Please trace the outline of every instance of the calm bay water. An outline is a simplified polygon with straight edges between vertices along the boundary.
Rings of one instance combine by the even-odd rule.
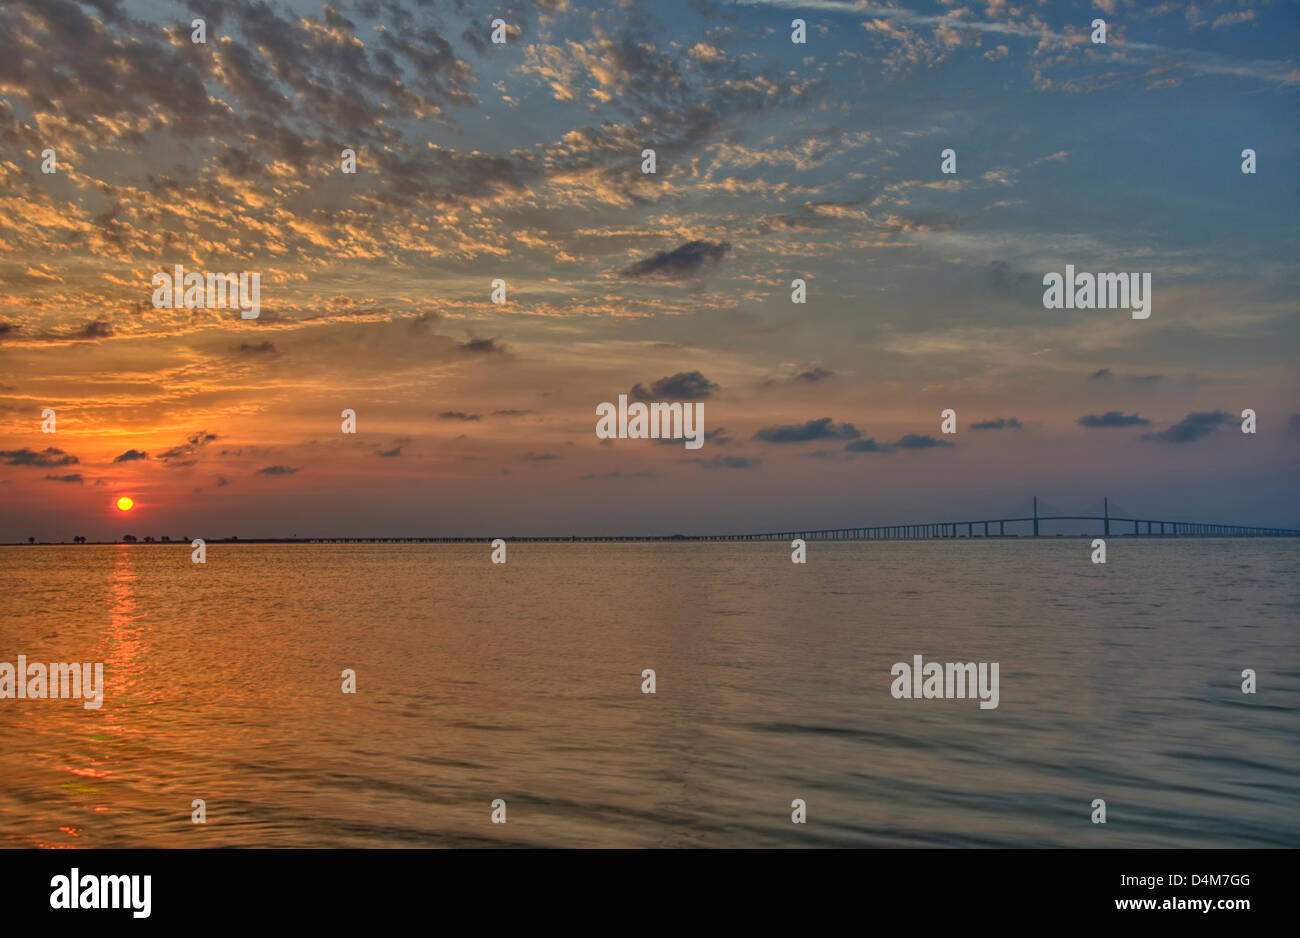
[[[791,565],[788,544],[513,544],[507,565],[491,565],[488,545],[209,546],[207,565],[192,565],[188,546],[0,547],[0,661],[104,661],[105,705],[93,711],[72,700],[0,700],[0,846],[190,847],[209,846],[1300,846],[1300,542],[1111,539],[1107,566],[1090,564],[1088,540],[810,544],[807,566]],[[976,700],[893,700],[889,667],[916,654],[928,660],[1000,662],[1000,707],[981,711]],[[1258,670],[1259,694],[1242,695],[1240,671]],[[1107,800],[1108,824],[1089,823],[1092,799]],[[490,824],[492,799],[507,800],[508,824]],[[808,825],[790,823],[792,799],[808,802]],[[340,693],[342,669],[356,669],[358,694]],[[190,823],[192,799],[206,799],[208,824]],[[642,669],[656,669],[657,695],[640,693]]]

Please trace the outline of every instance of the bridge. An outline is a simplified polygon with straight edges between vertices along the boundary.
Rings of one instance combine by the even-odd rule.
[[[1068,514],[1041,504],[1037,495],[1026,506],[1030,513],[1015,516],[934,522],[733,534],[653,535],[503,536],[508,543],[583,542],[734,541],[916,540],[924,539],[1036,537],[1052,536],[1043,529],[1058,522],[1096,524],[1100,536],[1187,537],[1300,537],[1300,529],[1136,517],[1122,510],[1113,513],[1109,498],[1103,498],[1100,505],[1101,514]],[[216,537],[208,542],[269,543],[483,543],[492,537],[328,537],[241,539]]]
[[[1100,534],[1107,537],[1116,535],[1183,537],[1300,537],[1300,530],[1282,528],[1129,517],[1111,513],[1109,498],[1103,498],[1101,515],[1042,514],[1039,510],[1039,498],[1032,496],[1032,513],[1028,516],[845,528],[698,537],[702,540],[877,540],[1023,536],[1041,537],[1044,522],[1089,522],[1101,524]],[[1024,529],[1017,530],[1015,525],[1025,525]]]

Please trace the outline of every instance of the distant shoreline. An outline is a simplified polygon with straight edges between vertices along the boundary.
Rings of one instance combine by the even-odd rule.
[[[797,538],[798,534],[780,535],[611,535],[502,537],[506,543],[613,543],[688,542],[699,543],[788,541]],[[493,537],[361,537],[241,538],[202,538],[206,545],[310,545],[423,544],[491,544]],[[1083,533],[979,535],[874,537],[810,537],[818,542],[959,541],[1048,541],[1060,539],[1097,538],[1103,534]],[[1253,540],[1262,538],[1281,539],[1300,537],[1300,531],[1274,534],[1156,534],[1116,532],[1105,536],[1111,538],[1168,540],[1235,539]],[[70,546],[75,547],[103,546],[172,547],[191,549],[192,541],[174,539],[169,541],[100,541],[76,543],[70,541],[0,542],[0,547]]]

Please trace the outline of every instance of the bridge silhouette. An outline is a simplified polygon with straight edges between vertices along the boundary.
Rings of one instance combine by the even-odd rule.
[[[1103,498],[1103,514],[1096,515],[1040,514],[1038,496],[1032,496],[1032,512],[1029,516],[934,522],[749,534],[694,537],[701,540],[873,540],[926,539],[1023,536],[1016,530],[1008,531],[1007,526],[1028,525],[1027,536],[1041,537],[1043,522],[1098,522],[1101,526],[1100,535],[1188,537],[1300,537],[1300,530],[1271,527],[1131,517],[1111,514],[1109,498]]]
[[[1137,517],[1125,513],[1113,514],[1109,498],[1102,498],[1101,514],[1063,514],[1054,509],[1040,513],[1039,497],[1033,496],[1029,515],[933,522],[728,534],[521,536],[502,536],[509,543],[549,542],[749,541],[904,540],[970,538],[1044,537],[1044,524],[1058,522],[1084,522],[1098,524],[1100,536],[1204,537],[1300,537],[1300,529]],[[493,539],[482,537],[296,537],[292,538],[208,539],[212,542],[267,543],[481,543]]]

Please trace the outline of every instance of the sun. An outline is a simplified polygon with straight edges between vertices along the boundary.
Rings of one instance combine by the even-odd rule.
[[[130,497],[123,496],[116,501],[117,508],[121,511],[126,512],[132,510],[134,503]]]

